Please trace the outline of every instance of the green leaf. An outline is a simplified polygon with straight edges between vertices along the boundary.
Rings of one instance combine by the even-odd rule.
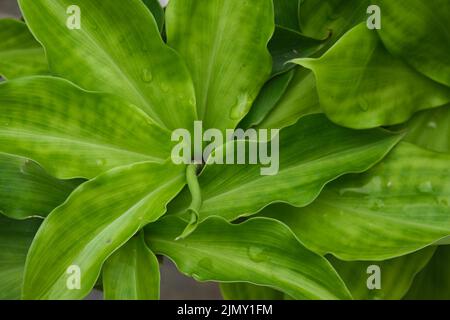
[[[9,19],[0,19],[0,75],[7,79],[11,79],[19,77],[40,74],[44,74],[48,73],[48,67],[44,51],[42,47],[32,36],[25,23],[17,20]]]
[[[184,167],[177,167],[171,164],[156,164],[147,162],[114,169],[82,185],[74,191],[66,202],[51,213],[41,226],[32,245],[27,259],[24,283],[23,298],[28,299],[77,299],[82,298],[89,293],[96,281],[103,263],[117,248],[121,246],[145,225],[158,219],[166,210],[165,206],[179,191],[185,183]],[[71,290],[67,283],[71,281],[71,267],[79,269],[81,277],[79,290]]]
[[[349,32],[332,48],[325,55],[318,59],[298,59],[293,61],[312,70],[316,76],[321,107],[331,120],[341,125],[353,128],[368,128],[380,126],[397,124],[408,120],[414,112],[443,105],[450,101],[450,89],[433,81],[418,73],[404,62],[388,53],[379,39],[377,33],[367,28],[365,24],[360,24]]]
[[[406,125],[407,133],[404,140],[434,151],[441,152],[450,153],[450,105],[420,112],[413,117]]]
[[[106,170],[119,166],[144,161],[164,162],[171,154],[170,133],[155,125],[152,120],[137,107],[117,97],[107,94],[87,92],[62,79],[47,77],[30,77],[0,83],[0,151],[26,157],[37,161],[52,174],[60,178],[82,177],[91,178]]]
[[[159,0],[142,0],[147,7],[151,12],[158,26],[159,31],[162,32],[163,30],[165,17],[165,13],[163,8],[160,3]]]
[[[364,20],[367,16],[366,12],[369,5],[367,0],[303,0],[300,5],[299,10],[299,17],[300,29],[303,34],[310,37],[318,39],[327,39],[327,45],[328,47],[335,43],[345,32]]]
[[[38,216],[44,217],[55,208],[61,204],[78,185],[84,181],[83,179],[63,180],[59,180],[51,176],[47,173],[36,163],[28,159],[12,155],[0,153],[0,212],[11,218],[18,219],[23,219]]]
[[[411,300],[450,300],[450,245],[438,247],[434,255],[429,263],[416,277],[411,288],[405,298]]]
[[[348,175],[328,185],[318,199],[307,207],[301,209],[285,206],[272,207],[263,212],[264,216],[274,217],[286,223],[306,246],[312,250],[321,254],[331,253],[343,260],[380,260],[394,258],[420,249],[450,234],[450,155],[431,152],[407,143],[401,143],[379,164],[364,174],[356,175]]]
[[[271,203],[276,202],[285,202],[301,207],[309,204],[318,196],[324,185],[342,175],[351,172],[364,172],[383,158],[401,137],[381,130],[370,130],[362,131],[357,134],[352,130],[336,126],[320,114],[303,117],[297,124],[281,130],[279,140],[279,172],[274,175],[262,175],[261,168],[270,166],[248,164],[244,165],[238,164],[231,165],[211,164],[207,165],[199,177],[199,181],[202,192],[202,205],[199,213],[201,219],[214,215],[219,215],[231,221],[239,217],[252,215]],[[172,205],[170,212],[183,212],[188,205],[189,195],[183,194]],[[233,141],[220,148],[225,159],[227,152],[233,152],[229,146]],[[256,142],[250,142],[245,145],[247,153],[251,146],[255,147]],[[273,158],[272,164],[275,171],[276,158]],[[266,147],[265,143],[261,143],[260,149]],[[270,144],[268,150],[273,149]]]
[[[285,295],[281,292],[273,289],[269,287],[258,286],[248,283],[220,283],[220,290],[222,295],[225,300],[283,300]]]
[[[275,13],[275,22],[277,25],[285,27],[294,30],[299,30],[299,20],[298,13],[301,0],[273,0],[274,9]]]
[[[271,73],[271,57],[268,51],[267,46],[274,29],[273,14],[273,8],[271,0],[250,0],[246,1],[236,0],[172,0],[166,10],[166,24],[168,40],[168,44],[177,50],[185,60],[192,75],[196,91],[198,116],[203,120],[203,128],[231,129],[235,127],[248,112],[259,91]]]
[[[110,257],[106,261],[102,270],[103,290],[105,299],[110,300],[155,300],[159,299],[159,283],[160,279],[158,259],[147,247],[142,236],[135,236],[128,241],[125,245],[120,248]]]
[[[163,42],[154,18],[141,0],[114,1],[68,0],[36,1],[31,0],[18,0],[26,21],[33,33],[45,48],[52,73],[72,81],[87,90],[101,91],[118,94],[144,110],[157,123],[170,129],[181,128],[190,128],[195,118],[195,93],[187,68],[176,53]],[[80,9],[80,29],[69,29],[66,24],[72,15],[67,13],[68,8],[75,3]]]
[[[250,111],[242,121],[239,126],[243,128],[249,128],[262,122],[264,119],[277,104],[278,102],[283,96],[287,88],[293,77],[295,71],[293,70],[288,72],[284,73],[273,78],[265,84],[257,98],[254,103]]]
[[[408,291],[417,273],[421,271],[427,264],[432,257],[436,247],[429,247],[414,253],[397,258],[383,261],[362,261],[348,262],[342,261],[330,256],[330,261],[345,283],[355,299],[362,300],[374,299],[375,300],[397,300],[402,298]],[[379,270],[374,271],[371,267],[378,267],[380,272],[380,289],[369,289],[367,284],[373,284],[371,276]]]
[[[188,237],[182,240],[173,240],[178,236],[185,226],[184,221],[174,216],[169,216],[145,227],[145,239],[150,248],[155,252],[167,256],[174,261],[182,272],[200,281],[237,282],[249,282],[281,290],[297,299],[350,299],[349,294],[343,283],[326,259],[307,250],[303,246],[286,226],[275,220],[263,218],[251,219],[239,225],[233,225],[218,217],[211,217],[200,224],[196,230]]]
[[[378,31],[383,42],[391,53],[404,59],[415,68],[432,79],[443,84],[450,86],[450,57],[449,52],[450,34],[448,30],[448,22],[450,18],[450,2],[446,0],[435,0],[431,1],[413,0],[403,1],[377,0],[372,2],[380,6],[382,14],[382,28]]]
[[[41,222],[41,219],[33,219],[22,221],[13,220],[0,215],[0,300],[16,300],[20,299],[22,287],[23,276],[26,257],[33,238]]]
[[[263,121],[257,125],[260,128],[283,128],[294,124],[302,117],[309,114],[313,114],[321,112],[318,94],[317,92],[316,83],[313,73],[309,70],[300,67],[296,68],[294,76],[284,94]]]

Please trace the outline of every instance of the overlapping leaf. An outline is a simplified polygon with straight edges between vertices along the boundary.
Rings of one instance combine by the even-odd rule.
[[[360,24],[347,33],[342,39],[323,56],[318,59],[297,59],[296,62],[313,70],[316,76],[321,107],[331,120],[341,125],[354,128],[368,128],[396,124],[406,121],[414,112],[444,105],[450,101],[450,89],[427,78],[416,71],[400,59],[393,57],[384,47],[376,32],[368,29],[365,24]]]
[[[407,143],[400,143],[384,161],[366,173],[359,175],[348,175],[334,182],[327,187],[316,201],[309,206],[301,209],[287,206],[268,207],[264,215],[276,218],[286,223],[307,247],[321,254],[330,253],[344,260],[382,260],[400,256],[420,249],[450,234],[450,155],[431,152]]]
[[[159,125],[172,129],[181,127],[190,128],[195,118],[195,93],[187,68],[176,53],[163,42],[154,19],[141,0],[117,1],[67,0],[42,1],[18,0],[25,18],[33,33],[45,48],[52,73],[72,81],[88,90],[103,91],[118,94],[144,110]],[[73,18],[67,11],[71,5],[77,5],[80,10],[80,29],[71,29],[67,27],[68,18]]]
[[[40,74],[44,74],[48,73],[48,67],[44,51],[41,45],[35,40],[24,22],[11,19],[2,19],[0,22],[0,75],[7,79],[11,79],[19,77]]]
[[[39,219],[33,219],[22,221],[13,220],[0,215],[0,299],[16,300],[20,299],[25,262],[28,251],[35,234],[41,222]]]
[[[336,126],[320,114],[304,117],[296,124],[281,131],[279,139],[279,171],[274,175],[262,175],[261,168],[270,166],[249,164],[243,165],[218,165],[210,164],[206,166],[199,178],[202,194],[202,205],[199,212],[201,218],[213,215],[219,215],[229,220],[233,220],[238,217],[254,214],[272,202],[286,202],[299,207],[307,205],[316,198],[325,184],[346,173],[365,171],[383,158],[398,141],[400,137],[381,130],[369,130],[361,131],[356,136],[354,131]],[[185,192],[172,205],[172,212],[182,211],[189,205],[190,197]],[[228,152],[232,152],[229,143],[221,148],[224,158]],[[255,147],[254,142],[250,142],[246,146],[247,153],[251,146]],[[276,157],[273,157],[271,165],[275,167]],[[262,143],[259,148],[265,148],[266,144]],[[272,146],[268,146],[269,153]]]
[[[204,121],[204,128],[226,129],[234,128],[249,110],[260,89],[271,73],[271,60],[267,45],[274,29],[272,0],[199,0],[195,1],[185,0],[172,0],[166,10],[166,23],[168,44],[177,50],[185,60],[191,73],[196,91],[198,116]]]
[[[141,235],[131,238],[125,245],[120,248],[107,259],[103,267],[102,272],[103,289],[105,299],[112,300],[154,300],[159,299],[159,282],[160,278],[159,269],[159,263],[156,257],[147,247]]]
[[[262,218],[252,219],[240,225],[233,225],[218,217],[211,217],[206,220],[188,237],[182,240],[175,240],[185,226],[184,221],[174,216],[169,216],[149,225],[145,229],[146,242],[153,251],[167,256],[174,261],[182,272],[202,281],[239,282],[251,282],[255,284],[269,286],[283,291],[295,298],[300,299],[308,298],[315,299],[349,299],[350,295],[344,285],[331,266],[325,259],[309,251],[303,246],[286,226],[275,220]]]
[[[0,212],[11,218],[20,219],[24,219],[33,216],[39,216],[44,217],[63,202],[78,185],[84,181],[82,179],[66,180],[58,180],[48,174],[36,163],[28,159],[12,155],[0,153]]]
[[[117,97],[106,94],[93,93],[84,91],[65,80],[48,77],[31,77],[10,81],[0,84],[0,103],[1,107],[0,120],[0,151],[20,155],[37,161],[52,174],[60,178],[84,177],[91,178],[109,169],[122,165],[143,161],[164,162],[170,155],[170,133],[155,125],[153,121],[137,107]]]
[[[26,265],[23,293],[24,299],[71,299],[82,298],[89,293],[96,281],[103,263],[114,251],[128,240],[141,228],[147,224],[158,219],[166,211],[165,206],[179,191],[185,183],[184,168],[169,164],[156,164],[146,162],[114,169],[82,185],[76,189],[65,203],[53,211],[42,224],[30,249]],[[73,266],[80,269],[80,289],[72,290],[66,285],[69,278],[68,269]]]

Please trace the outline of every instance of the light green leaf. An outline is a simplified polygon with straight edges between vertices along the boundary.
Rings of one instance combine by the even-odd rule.
[[[24,282],[23,299],[77,299],[82,298],[89,293],[96,281],[103,263],[116,249],[124,244],[139,230],[147,224],[158,219],[166,210],[165,206],[179,191],[185,183],[184,167],[176,167],[170,163],[164,164],[157,164],[145,162],[111,170],[84,184],[74,191],[66,202],[51,213],[41,226],[32,245],[27,259]],[[69,271],[80,270],[80,289],[70,290],[71,276],[76,276]]]
[[[36,1],[31,0],[18,0],[26,21],[33,33],[45,48],[52,73],[72,81],[87,90],[101,91],[118,94],[144,110],[155,122],[170,129],[181,128],[190,128],[195,118],[195,93],[187,68],[176,53],[163,42],[154,18],[141,0],[114,1],[68,0]],[[80,29],[68,29],[67,24],[73,14],[67,14],[68,8],[75,4],[80,8]]]
[[[436,247],[429,247],[414,253],[397,258],[383,261],[363,261],[347,262],[339,260],[333,257],[328,258],[345,283],[352,294],[353,298],[360,300],[366,300],[370,299],[377,300],[397,300],[402,298],[408,291],[417,273],[421,271],[427,264],[434,254]],[[369,289],[367,284],[371,285],[375,284],[376,280],[371,279],[371,276],[375,276],[379,270],[380,280],[380,288]],[[374,267],[380,269],[371,269]]]
[[[159,263],[156,257],[147,247],[141,234],[130,239],[125,245],[120,248],[107,259],[102,270],[103,290],[105,299],[112,300],[155,300],[159,299],[159,285],[160,278],[159,267]]]
[[[36,163],[28,159],[8,154],[0,153],[0,212],[11,218],[19,219],[23,219],[35,216],[39,216],[44,217],[55,208],[61,204],[78,185],[84,181],[83,179],[63,180],[59,180],[51,176],[47,173]]]
[[[431,1],[415,0],[402,1],[380,0],[373,1],[373,3],[379,5],[382,11],[382,26],[379,33],[383,42],[391,53],[404,59],[415,68],[432,79],[443,84],[450,86],[450,56],[449,52],[450,34],[448,28],[448,24],[450,17],[450,2],[446,0],[435,0]]]
[[[316,201],[307,207],[301,209],[285,206],[272,207],[263,212],[265,216],[275,217],[287,224],[307,247],[321,254],[331,253],[342,260],[382,260],[400,256],[420,249],[450,234],[450,155],[431,152],[407,143],[401,143],[379,164],[364,174],[346,176],[334,182],[327,187]]]
[[[151,12],[158,26],[159,31],[162,32],[163,30],[165,17],[165,13],[159,1],[160,0],[142,0],[147,7]]]
[[[299,16],[298,18],[299,6],[302,0],[273,0],[275,15],[275,23],[280,26],[282,26],[294,30],[299,30]]]
[[[287,88],[293,77],[295,71],[291,69],[291,71],[284,73],[273,78],[265,84],[257,98],[254,103],[250,111],[242,121],[239,126],[243,128],[249,128],[262,122],[264,119],[277,104],[278,102],[283,96]]]
[[[438,247],[433,257],[429,263],[416,277],[411,288],[405,298],[411,300],[450,300],[450,245]]]
[[[174,240],[181,232],[185,226],[184,221],[174,216],[169,216],[155,223],[148,225],[145,229],[145,238],[148,245],[154,252],[165,255],[175,262],[179,269],[184,273],[200,281],[239,282],[249,282],[281,290],[297,299],[350,299],[349,294],[343,283],[326,259],[307,250],[303,246],[286,226],[275,220],[263,218],[251,219],[239,225],[233,225],[218,217],[211,217],[200,224],[196,230],[188,237],[182,240]]]
[[[420,112],[413,117],[406,125],[407,133],[404,140],[434,151],[450,153],[450,105]]]
[[[345,32],[364,20],[368,15],[366,14],[369,4],[368,0],[303,0],[300,5],[299,10],[299,17],[300,29],[303,34],[310,37],[318,39],[327,39],[327,45],[328,47],[335,43]]]
[[[294,124],[302,117],[309,114],[319,113],[321,112],[318,94],[317,92],[316,83],[313,73],[309,70],[300,67],[296,68],[294,76],[283,96],[279,100],[276,105],[261,123],[257,124],[259,128],[283,128]]]
[[[318,59],[296,59],[297,63],[313,70],[316,76],[321,107],[331,120],[341,125],[353,128],[368,128],[380,126],[397,124],[408,120],[414,112],[443,105],[450,101],[450,89],[427,78],[417,72],[401,60],[394,57],[386,51],[376,32],[368,29],[364,23],[351,30],[333,47],[323,56]]]
[[[381,130],[370,130],[362,131],[357,134],[352,130],[347,129],[334,125],[322,114],[305,116],[296,124],[280,131],[279,144],[279,172],[274,175],[262,175],[261,168],[270,166],[275,170],[276,156],[272,160],[272,164],[267,166],[247,164],[243,165],[236,164],[232,165],[210,164],[205,167],[199,178],[202,194],[202,205],[199,213],[201,219],[214,215],[219,215],[231,221],[239,217],[252,215],[273,202],[286,202],[299,207],[307,205],[317,197],[325,184],[346,173],[365,171],[383,158],[398,141],[400,137]],[[188,204],[189,195],[183,194],[172,205],[170,212],[183,212]],[[221,147],[225,159],[227,152],[231,152],[230,143]],[[256,147],[254,141],[245,145],[247,153],[251,146]],[[261,143],[260,149],[266,147],[265,143]],[[270,144],[268,151],[272,148]]]
[[[225,300],[283,300],[285,295],[281,292],[276,290],[269,287],[258,286],[248,283],[220,283],[220,290],[222,295]]]
[[[26,257],[33,238],[41,222],[41,219],[33,219],[22,221],[13,220],[0,215],[0,300],[17,300],[21,298],[21,293],[24,269]]]
[[[0,151],[26,157],[37,161],[52,174],[60,178],[82,177],[91,178],[106,170],[119,166],[144,161],[164,162],[170,155],[170,133],[155,125],[152,120],[137,107],[117,97],[107,94],[87,92],[62,79],[47,77],[30,77],[0,83]]]
[[[177,50],[185,60],[192,75],[196,91],[198,116],[203,120],[203,128],[231,129],[235,127],[248,112],[259,91],[271,73],[271,58],[267,48],[268,43],[274,30],[273,9],[271,0],[250,0],[246,1],[236,0],[172,0],[166,10],[166,24],[168,40],[168,44]]]
[[[32,36],[25,23],[17,20],[9,19],[0,19],[0,75],[7,79],[11,79],[19,77],[40,74],[44,74],[48,73],[48,67],[44,51],[42,47]]]

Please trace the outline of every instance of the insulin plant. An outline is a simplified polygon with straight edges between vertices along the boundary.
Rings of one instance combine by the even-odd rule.
[[[18,0],[25,21],[0,20],[0,72],[5,79],[0,85],[0,295],[4,299],[82,299],[95,287],[102,289],[106,299],[158,299],[161,256],[173,260],[181,272],[200,281],[220,281],[223,297],[233,299],[450,299],[450,105],[450,34],[447,27],[450,16],[449,0],[351,0],[171,0],[166,10],[155,0]],[[196,129],[201,124],[204,135]]]

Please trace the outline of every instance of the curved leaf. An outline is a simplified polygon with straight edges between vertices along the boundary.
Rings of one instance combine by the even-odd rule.
[[[239,217],[254,214],[269,204],[275,202],[286,202],[299,207],[307,205],[317,197],[324,185],[342,175],[351,172],[361,172],[366,170],[382,159],[398,141],[400,137],[381,130],[373,130],[361,131],[356,135],[354,131],[333,125],[324,115],[311,115],[302,118],[298,123],[281,131],[279,139],[279,172],[274,175],[261,175],[261,168],[266,166],[249,164],[243,165],[236,164],[232,165],[208,164],[199,177],[202,194],[202,205],[199,213],[201,219],[214,215],[219,215],[231,221]],[[172,205],[171,212],[183,211],[188,205],[189,195],[183,194]],[[246,144],[246,152],[250,151],[250,145],[255,142]],[[228,147],[223,145],[220,150]],[[227,152],[223,152],[224,158]]]
[[[48,73],[48,67],[44,51],[42,47],[32,36],[25,23],[17,20],[9,19],[0,19],[0,75],[8,79],[12,79],[25,76]]]
[[[159,285],[160,278],[159,267],[159,263],[156,257],[147,247],[142,236],[135,236],[128,241],[125,245],[120,248],[107,259],[102,269],[103,290],[105,299],[110,300],[155,300],[159,299]]]
[[[20,299],[22,287],[23,276],[26,257],[31,243],[42,220],[37,219],[33,219],[22,221],[13,220],[0,215],[0,300],[16,300]]]
[[[397,258],[383,261],[365,261],[345,262],[330,256],[330,261],[345,283],[355,299],[364,300],[370,299],[377,300],[381,299],[386,300],[397,300],[402,298],[408,291],[416,275],[425,267],[432,257],[436,249],[435,247],[429,247],[414,253]],[[370,278],[374,273],[370,266],[375,266],[379,268],[380,274],[380,289],[368,289],[368,283],[373,284]]]
[[[34,240],[27,258],[23,292],[23,299],[77,299],[82,298],[89,293],[96,281],[103,263],[114,251],[128,240],[140,229],[147,224],[158,219],[166,211],[165,206],[179,191],[185,183],[184,168],[169,164],[156,164],[147,162],[111,170],[84,184],[74,191],[66,202],[51,213],[41,226]],[[66,284],[71,280],[71,269],[79,271],[80,278],[79,289],[74,289]]]
[[[64,201],[76,187],[84,181],[83,179],[63,180],[59,180],[51,176],[47,173],[36,163],[28,159],[12,155],[0,153],[0,212],[11,218],[19,219],[23,219],[35,216],[45,216]]]
[[[284,294],[281,292],[273,289],[269,287],[258,286],[248,283],[221,283],[220,286],[221,294],[225,300],[284,300]]]
[[[413,283],[411,288],[405,298],[411,300],[450,300],[450,276],[449,272],[450,268],[450,246],[439,246],[428,265],[418,274]]]
[[[168,44],[177,50],[185,60],[192,75],[196,91],[198,116],[203,120],[203,128],[233,129],[247,113],[262,86],[269,76],[271,71],[271,58],[267,48],[267,44],[274,30],[273,13],[273,8],[271,0],[250,0],[246,1],[236,0],[172,0],[166,10],[166,24],[168,40]]]
[[[382,40],[390,52],[404,59],[415,68],[432,79],[443,84],[450,86],[450,57],[449,52],[450,34],[448,30],[448,22],[450,18],[450,2],[446,0],[435,0],[431,1],[413,0],[403,1],[377,0],[372,2],[379,5],[382,9],[382,27],[379,31]]]
[[[167,256],[174,261],[182,272],[200,281],[241,282],[251,282],[255,284],[269,286],[283,291],[297,299],[350,299],[349,294],[343,283],[331,266],[325,259],[307,250],[303,246],[286,226],[275,220],[262,218],[251,219],[239,225],[233,225],[218,217],[211,217],[206,220],[188,237],[182,240],[174,240],[185,227],[184,221],[174,216],[170,216],[148,226],[144,229],[146,242],[153,251]]]
[[[158,26],[159,31],[162,32],[163,30],[165,17],[165,13],[163,8],[160,3],[159,0],[142,0],[147,7],[151,12]]]
[[[56,0],[48,1],[18,0],[26,21],[35,36],[43,45],[46,51],[52,73],[72,81],[85,89],[119,94],[130,102],[140,107],[160,125],[171,129],[180,128],[190,128],[195,118],[195,99],[193,86],[187,69],[177,54],[163,42],[154,19],[141,0],[115,1],[76,0],[76,4],[80,9],[80,29],[69,29],[66,22],[71,14],[67,14],[68,8],[74,4],[74,0]]]
[[[331,120],[344,126],[355,128],[370,128],[382,125],[392,125],[406,121],[414,112],[443,105],[450,101],[450,89],[427,78],[417,72],[401,60],[394,57],[386,51],[376,32],[369,30],[363,23],[350,31],[320,59],[298,59],[293,61],[314,71],[316,77],[321,107]]]
[[[346,176],[328,185],[318,199],[309,206],[301,209],[285,206],[267,208],[263,215],[277,218],[286,223],[307,247],[321,254],[330,253],[344,260],[382,260],[400,256],[420,249],[450,234],[450,155],[431,152],[407,143],[401,143],[380,164],[363,174]]]
[[[91,178],[106,170],[119,166],[144,161],[164,162],[170,155],[170,132],[165,131],[153,123],[150,118],[135,106],[117,97],[105,94],[87,92],[62,79],[47,77],[31,77],[0,83],[0,151],[26,157],[38,161],[47,171],[60,178],[84,177]]]

